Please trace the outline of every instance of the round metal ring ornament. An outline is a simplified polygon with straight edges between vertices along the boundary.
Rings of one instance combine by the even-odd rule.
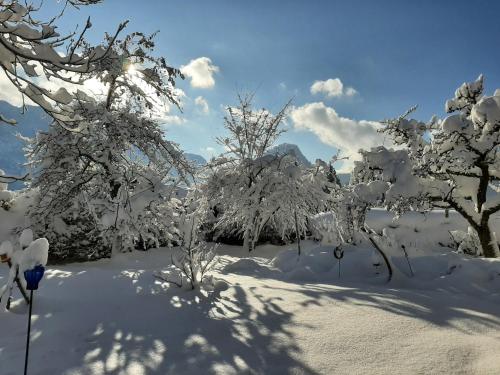
[[[343,258],[344,254],[344,250],[340,247],[336,247],[334,250],[334,254],[335,258],[339,260]]]

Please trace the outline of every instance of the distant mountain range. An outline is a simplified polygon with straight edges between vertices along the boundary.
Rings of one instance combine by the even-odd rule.
[[[185,152],[184,155],[188,161],[192,162],[197,166],[203,166],[207,164],[207,160],[202,156],[197,154],[189,153]]]
[[[5,118],[14,119],[19,122],[16,126],[12,126],[4,124],[0,124],[0,168],[9,174],[16,175],[22,175],[25,170],[24,164],[26,161],[23,150],[24,144],[15,134],[33,138],[38,130],[46,130],[50,122],[49,117],[38,107],[28,106],[26,112],[21,114],[21,109],[13,106],[6,102],[0,100],[0,112]],[[309,168],[312,164],[303,154],[298,146],[294,144],[284,143],[271,148],[267,153],[280,155],[287,154],[291,154],[295,155],[300,163]],[[186,158],[191,161],[200,166],[206,165],[207,161],[203,156],[192,153],[185,153]],[[349,174],[338,174],[342,184],[348,183],[350,176]],[[22,183],[10,184],[10,189],[17,189],[22,188]]]
[[[0,168],[10,175],[22,175],[25,170],[23,165],[26,161],[24,154],[23,147],[25,146],[23,141],[17,137],[17,134],[27,137],[34,137],[38,130],[46,130],[50,122],[48,117],[43,110],[38,107],[32,106],[27,106],[27,109],[23,114],[20,107],[15,107],[4,101],[0,101],[0,112],[5,118],[14,119],[19,123],[15,126],[11,126],[0,122]],[[21,188],[24,184],[18,183],[10,184],[9,188],[14,190]]]
[[[301,164],[307,167],[311,167],[312,163],[303,155],[299,147],[294,144],[284,143],[273,147],[267,152],[270,154],[282,155],[285,154],[293,154]],[[349,184],[350,178],[350,173],[338,173],[337,175],[339,178],[342,185],[346,185]]]
[[[297,158],[298,162],[302,164],[303,166],[308,167],[312,166],[311,162],[303,155],[300,149],[297,145],[293,144],[285,143],[281,144],[273,147],[266,153],[276,155],[282,155],[289,154],[293,155]]]

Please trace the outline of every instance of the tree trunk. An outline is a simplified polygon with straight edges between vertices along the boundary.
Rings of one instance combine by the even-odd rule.
[[[244,233],[244,240],[243,247],[246,248],[250,253],[253,249],[253,238],[252,227],[248,225]]]
[[[482,249],[484,257],[489,258],[493,258],[497,257],[498,247],[495,237],[490,228],[488,222],[484,222],[480,227],[476,229]]]
[[[250,253],[255,249],[255,245],[258,240],[260,235],[259,218],[259,211],[253,215],[253,216],[244,233],[244,248],[247,248]]]

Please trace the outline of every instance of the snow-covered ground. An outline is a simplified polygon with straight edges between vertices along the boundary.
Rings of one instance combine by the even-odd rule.
[[[437,249],[425,250],[408,232],[405,239],[416,243],[408,247],[415,277],[408,277],[407,263],[395,253],[390,256],[396,270],[393,282],[386,284],[387,275],[384,269],[377,271],[373,266],[373,251],[366,243],[354,248],[346,248],[339,280],[337,262],[330,248],[306,241],[303,254],[298,261],[293,245],[289,250],[268,245],[259,246],[251,259],[240,247],[222,246],[215,276],[219,280],[213,293],[182,290],[155,281],[152,273],[166,267],[170,260],[169,249],[163,249],[119,255],[111,260],[49,267],[35,298],[29,374],[55,375],[142,374],[490,374],[500,374],[500,264],[497,260],[469,259]],[[9,312],[0,312],[0,374],[18,375],[23,368],[27,308],[18,294]],[[0,270],[0,283],[6,282],[7,267]],[[409,222],[420,227],[433,222],[413,220]],[[382,214],[375,212],[370,220],[380,222]]]

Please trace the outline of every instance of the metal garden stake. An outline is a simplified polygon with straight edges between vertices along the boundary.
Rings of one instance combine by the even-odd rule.
[[[31,321],[33,302],[33,291],[38,289],[38,285],[44,274],[45,269],[42,265],[38,265],[31,269],[24,271],[24,276],[26,280],[27,284],[27,290],[30,290],[29,316],[28,324],[27,337],[25,358],[24,375],[28,374],[27,373],[28,359],[29,353],[30,335],[31,325]]]
[[[339,246],[337,246],[334,250],[334,255],[335,257],[338,261],[338,277],[340,280],[340,272],[341,264],[341,260],[343,257],[344,253],[343,249]]]

